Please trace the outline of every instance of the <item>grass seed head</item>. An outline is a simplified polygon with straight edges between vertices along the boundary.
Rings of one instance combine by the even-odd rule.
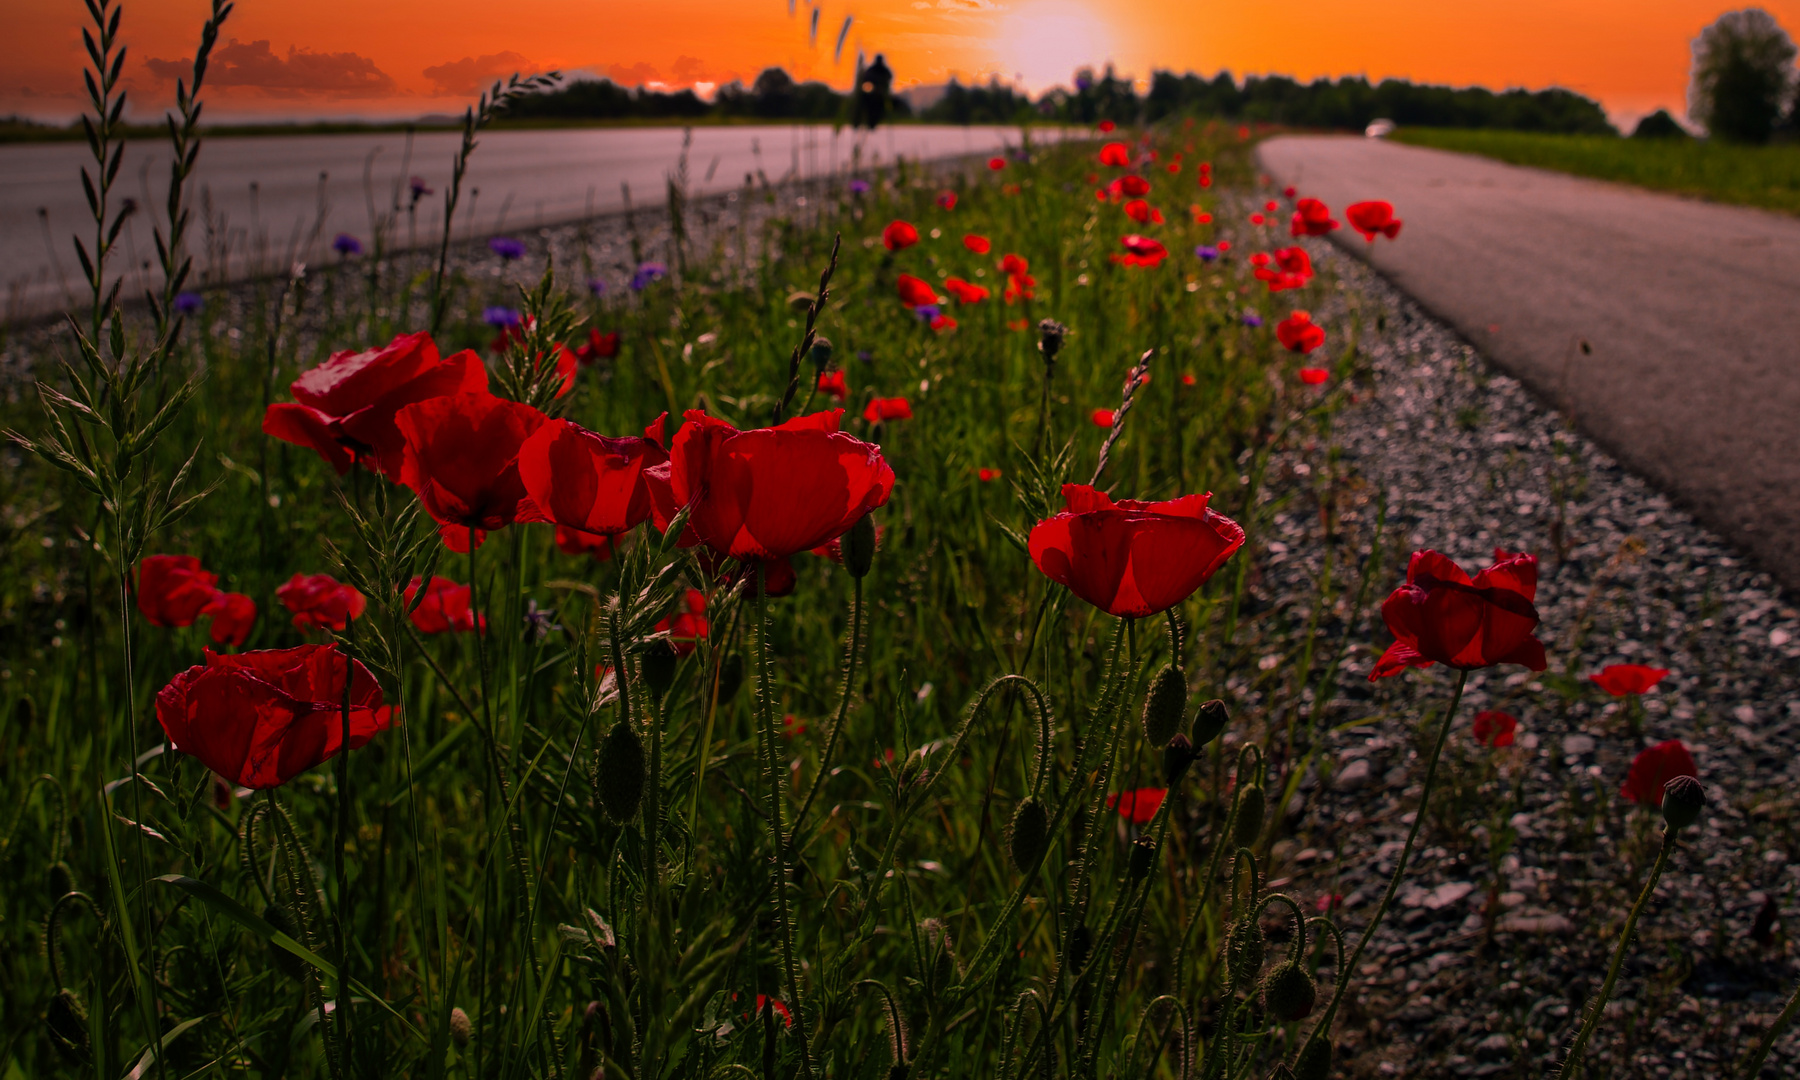
[[[449,1029],[452,1040],[458,1048],[467,1048],[472,1036],[472,1024],[469,1017],[462,1007],[458,1006],[452,1008],[449,1019]]]

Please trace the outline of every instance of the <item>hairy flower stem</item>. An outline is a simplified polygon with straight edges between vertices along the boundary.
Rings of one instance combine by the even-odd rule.
[[[863,578],[854,578],[850,628],[839,707],[813,781],[794,817],[792,829],[788,831],[786,845],[791,852],[798,839],[803,822],[831,769],[830,763],[839,740],[853,695],[858,661],[863,600]]]
[[[1332,999],[1294,1060],[1301,1060],[1315,1041],[1329,1038],[1329,1031],[1364,950],[1375,934],[1404,877],[1417,837],[1425,820],[1443,749],[1459,706],[1468,672],[1459,669],[1450,700],[1444,712],[1428,765],[1420,798],[1411,827],[1388,886],[1374,914],[1347,960],[1339,966]]]
[[[1743,1074],[1745,1080],[1756,1080],[1760,1073],[1763,1065],[1776,1042],[1800,1009],[1800,986],[1797,986],[1784,1008],[1765,1033],[1757,1049],[1751,1057]]]
[[[341,712],[342,730],[335,771],[338,791],[338,802],[334,853],[335,901],[334,905],[339,963],[335,988],[336,998],[334,1010],[342,1075],[355,1076],[350,1027],[351,997],[348,986],[351,975],[348,925],[351,913],[347,879],[346,848],[351,839],[350,823],[352,806],[349,772],[351,729],[351,689],[354,677],[355,618],[346,616],[345,643],[340,649],[344,660],[344,686]]]
[[[768,816],[774,859],[773,889],[790,1013],[801,1050],[801,1077],[812,1077],[813,1067],[794,954],[793,929],[788,897],[789,879],[788,850],[782,812],[781,774],[777,751],[779,736],[770,682],[771,651],[769,641],[765,568],[759,563],[756,573],[756,594],[758,610],[758,708],[769,794]]]
[[[1665,826],[1663,840],[1647,881],[1627,917],[1602,986],[1589,1005],[1582,1025],[1569,1046],[1556,1080],[1578,1080],[1582,1072],[1585,1047],[1603,1015],[1621,968],[1640,916],[1651,897],[1675,845],[1676,830]],[[1754,1069],[1749,1075],[1754,1078]]]

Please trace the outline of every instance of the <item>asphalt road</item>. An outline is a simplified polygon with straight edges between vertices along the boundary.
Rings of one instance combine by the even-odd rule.
[[[441,232],[442,198],[461,133],[429,130],[409,138],[401,132],[212,137],[205,139],[192,185],[189,248],[207,281],[278,271],[296,260],[315,263],[336,258],[329,246],[340,231],[369,244],[377,219],[389,219],[389,244],[427,242]],[[676,127],[500,130],[484,134],[471,160],[457,221],[458,237],[528,230],[623,208],[627,186],[635,207],[662,206],[682,149],[683,131]],[[992,153],[1019,144],[1017,127],[922,125],[885,126],[873,133],[834,130],[828,125],[696,126],[688,153],[688,191],[695,196],[732,190],[758,172],[771,182],[847,175],[851,165]],[[91,159],[85,142],[0,145],[0,273],[9,317],[60,309],[82,276],[70,237],[78,231],[91,248],[93,227],[78,175]],[[160,215],[166,200],[169,152],[166,138],[129,141],[115,192]],[[125,295],[160,286],[160,274],[134,272],[156,256],[148,213],[133,214],[120,238],[115,270],[132,269]],[[408,178],[417,175],[435,192],[409,214]],[[1033,137],[1050,140],[1061,133],[1043,128]]]
[[[1686,505],[1697,517],[1738,544],[1791,590],[1800,590],[1800,219],[1670,196],[1462,155],[1360,137],[1275,138],[1260,145],[1261,167],[1277,182],[1326,201],[1341,222],[1343,206],[1366,199],[1387,199],[1405,224],[1399,240],[1368,244],[1347,225],[1331,235],[1477,346],[1489,359],[1562,411],[1617,458]]]

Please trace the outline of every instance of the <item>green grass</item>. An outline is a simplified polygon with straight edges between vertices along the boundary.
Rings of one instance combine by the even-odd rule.
[[[1559,171],[1689,196],[1800,214],[1800,145],[1738,146],[1694,139],[1638,139],[1482,130],[1402,128],[1389,137],[1403,143],[1481,155],[1514,164]]]

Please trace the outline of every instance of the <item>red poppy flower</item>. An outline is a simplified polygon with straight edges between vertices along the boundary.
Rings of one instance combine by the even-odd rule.
[[[1697,777],[1697,769],[1691,754],[1677,738],[1644,749],[1635,756],[1620,790],[1621,796],[1641,805],[1659,807],[1663,804],[1665,784],[1677,776]]]
[[[1298,373],[1301,382],[1306,385],[1318,385],[1324,383],[1330,377],[1327,369],[1319,368],[1301,367]]]
[[[1098,130],[1102,133],[1110,133],[1115,130],[1116,124],[1109,119],[1102,119],[1098,125]]]
[[[1166,171],[1170,174],[1178,174],[1181,170],[1181,164],[1178,162],[1172,162],[1166,166]]]
[[[485,616],[478,615],[471,608],[472,591],[468,585],[460,585],[447,578],[433,575],[425,590],[425,595],[416,608],[411,607],[420,588],[420,578],[415,576],[404,591],[404,598],[411,611],[411,621],[422,634],[455,633],[473,632],[478,627],[485,633]]]
[[[896,219],[885,227],[882,233],[883,245],[891,252],[896,252],[917,243],[919,239],[918,230],[908,222]]]
[[[1201,211],[1196,206],[1193,210],[1193,219],[1196,224],[1203,225],[1212,223],[1213,217],[1209,212]]]
[[[1018,332],[1022,332],[1028,329],[1028,321],[1023,318],[1018,320],[1008,320],[1006,326],[1009,331]]]
[[[1190,373],[1184,373],[1181,377],[1181,381],[1184,386],[1193,386],[1197,384],[1197,377]]]
[[[776,559],[807,551],[844,532],[862,516],[887,502],[895,477],[877,446],[838,431],[843,410],[829,410],[792,419],[777,427],[744,431],[700,411],[686,412],[686,423],[673,439],[670,463],[651,473],[657,527],[664,529],[679,507],[692,506],[688,526],[695,539],[721,555],[743,560]]]
[[[1130,158],[1129,151],[1125,144],[1121,142],[1110,142],[1103,145],[1099,153],[1099,162],[1102,166],[1115,167],[1125,167],[1129,165]]]
[[[562,419],[542,423],[521,445],[517,455],[517,472],[529,497],[529,505],[521,505],[519,520],[542,520],[600,536],[615,536],[637,526],[651,516],[651,494],[643,471],[668,460],[663,446],[666,413],[647,427],[642,437],[606,437]]]
[[[1205,583],[1244,542],[1244,532],[1235,522],[1207,508],[1211,493],[1185,496],[1165,502],[1117,501],[1086,485],[1064,485],[1065,511],[1035,525],[1029,536],[1029,554],[1040,571],[1091,604],[1118,617],[1145,617],[1179,604]]]
[[[1309,353],[1323,344],[1325,336],[1324,329],[1311,322],[1309,312],[1297,310],[1276,324],[1276,335],[1281,344],[1291,351],[1303,354]]]
[[[1406,583],[1395,590],[1383,604],[1383,617],[1396,639],[1376,664],[1370,681],[1439,662],[1467,671],[1502,663],[1516,663],[1536,672],[1546,669],[1543,645],[1532,635],[1540,620],[1534,602],[1537,583],[1537,559],[1530,554],[1509,554],[1496,548],[1495,563],[1472,579],[1448,557],[1428,549],[1412,554]]]
[[[776,1014],[782,1017],[787,1027],[792,1027],[793,1020],[788,1008],[785,1003],[777,999],[769,999],[766,995],[758,994],[756,1005],[756,1015],[760,1016],[766,1004],[774,1010]]]
[[[1091,422],[1098,427],[1109,429],[1115,424],[1115,414],[1113,410],[1102,408],[1096,408],[1090,416]]]
[[[1004,255],[999,265],[999,269],[1004,273],[1011,275],[1025,274],[1029,269],[1029,263],[1027,259],[1015,253],[1009,253]]]
[[[611,558],[613,553],[613,541],[611,536],[588,532],[558,524],[555,528],[555,543],[561,552],[571,555],[587,555],[597,561],[605,561]]]
[[[991,482],[998,479],[1003,475],[1002,470],[996,468],[982,467],[978,469],[978,479],[983,483]]]
[[[1144,199],[1133,199],[1126,202],[1123,207],[1125,214],[1133,220],[1141,224],[1149,224],[1152,216],[1152,209]]]
[[[957,194],[948,190],[939,194],[936,199],[936,204],[941,208],[945,210],[953,210],[957,202]]]
[[[977,303],[988,298],[991,294],[986,287],[968,282],[959,278],[952,277],[946,280],[944,284],[946,289],[962,303],[967,304]]]
[[[1322,236],[1339,227],[1338,222],[1332,219],[1327,205],[1316,198],[1302,198],[1296,204],[1296,210],[1291,220],[1290,231],[1293,236]]]
[[[937,295],[935,289],[924,280],[909,274],[902,273],[898,276],[897,287],[899,296],[903,304],[909,308],[937,304]]]
[[[1106,801],[1107,805],[1116,809],[1122,818],[1134,825],[1142,825],[1152,821],[1167,795],[1167,788],[1141,788],[1132,790],[1108,794]]]
[[[612,331],[603,334],[598,328],[590,328],[588,342],[576,350],[577,360],[584,366],[590,366],[603,359],[615,358],[618,354],[620,346],[620,332]]]
[[[1231,242],[1227,240],[1221,240],[1215,245],[1222,254],[1231,250],[1232,246]]]
[[[989,159],[987,163],[988,168],[992,171],[998,171],[1003,170],[1007,164],[1005,157],[996,156]]]
[[[940,332],[957,328],[958,324],[955,319],[940,312],[930,319],[929,325],[932,330]]]
[[[1296,246],[1274,250],[1273,257],[1276,264],[1283,271],[1310,279],[1315,273],[1309,256],[1304,248]]]
[[[350,619],[361,617],[366,607],[366,598],[353,587],[339,582],[327,574],[306,575],[297,573],[285,584],[276,589],[277,598],[293,615],[293,625],[302,630],[327,629],[342,632]]]
[[[1134,174],[1129,174],[1115,181],[1121,194],[1128,198],[1140,198],[1148,194],[1152,188],[1148,180]]]
[[[1270,200],[1265,203],[1263,208],[1266,213],[1272,214],[1278,211],[1279,207],[1279,203],[1274,200]]]
[[[1670,669],[1631,664],[1616,664],[1606,666],[1602,671],[1589,677],[1591,681],[1615,697],[1643,694],[1653,688],[1670,673]]]
[[[574,352],[559,343],[554,347],[557,371],[562,381],[556,394],[558,398],[565,396],[573,390],[579,365],[578,360]]]
[[[1156,240],[1136,234],[1130,234],[1121,238],[1121,243],[1128,251],[1123,255],[1115,254],[1111,257],[1113,261],[1122,265],[1146,268],[1156,268],[1169,255],[1166,247]]]
[[[846,375],[842,370],[819,373],[816,385],[818,392],[823,393],[841,402],[847,399],[849,392]]]
[[[1403,222],[1393,216],[1393,206],[1385,201],[1364,201],[1347,206],[1345,213],[1353,228],[1372,243],[1378,234],[1385,235],[1391,239],[1396,238],[1400,232]]]
[[[991,243],[987,238],[976,234],[966,234],[963,238],[963,245],[971,252],[980,255],[986,255],[991,249]]]
[[[487,371],[479,356],[469,349],[442,360],[428,332],[397,336],[388,346],[362,352],[340,351],[290,384],[296,402],[272,404],[265,413],[262,430],[270,436],[317,451],[342,476],[357,460],[398,482],[401,473],[403,440],[396,426],[396,414],[402,407],[428,399],[487,390]]]
[[[1483,711],[1476,714],[1473,721],[1473,735],[1477,742],[1488,747],[1501,748],[1513,745],[1515,741],[1515,734],[1518,723],[1515,717],[1501,711]]]
[[[218,592],[201,612],[210,618],[209,634],[214,644],[237,646],[243,645],[253,627],[257,614],[257,607],[252,598],[242,593]]]
[[[1210,188],[1212,185],[1212,178],[1210,174],[1204,172],[1199,175],[1198,184],[1201,188]]]
[[[305,645],[297,648],[226,655],[207,650],[204,662],[177,675],[157,695],[155,712],[172,746],[237,785],[259,790],[276,787],[336,755],[342,749],[346,680],[350,705],[350,750],[360,747],[391,723],[391,709],[383,707],[380,685],[360,662],[348,664],[332,645]]]
[[[893,398],[873,398],[863,412],[864,419],[872,423],[912,418],[913,414],[908,399],[897,397]]]
[[[668,633],[670,646],[677,656],[686,656],[695,651],[699,642],[707,639],[710,629],[709,622],[705,616],[707,604],[705,594],[698,590],[688,589],[685,595],[682,610],[655,623],[655,631]]]
[[[1294,198],[1297,193],[1297,189],[1292,186],[1288,186],[1283,189],[1283,195],[1290,200]]]
[[[203,611],[219,594],[216,575],[204,570],[198,557],[183,555],[152,555],[142,559],[139,565],[137,588],[137,602],[140,612],[155,626],[168,628],[185,627],[193,624]]]
[[[784,715],[782,733],[783,737],[791,739],[799,735],[807,734],[808,725],[791,714]]]
[[[427,511],[439,524],[491,531],[513,523],[531,502],[519,471],[519,454],[524,441],[549,419],[530,406],[480,392],[432,399],[406,406],[394,418],[405,442],[401,481],[414,490]]]

